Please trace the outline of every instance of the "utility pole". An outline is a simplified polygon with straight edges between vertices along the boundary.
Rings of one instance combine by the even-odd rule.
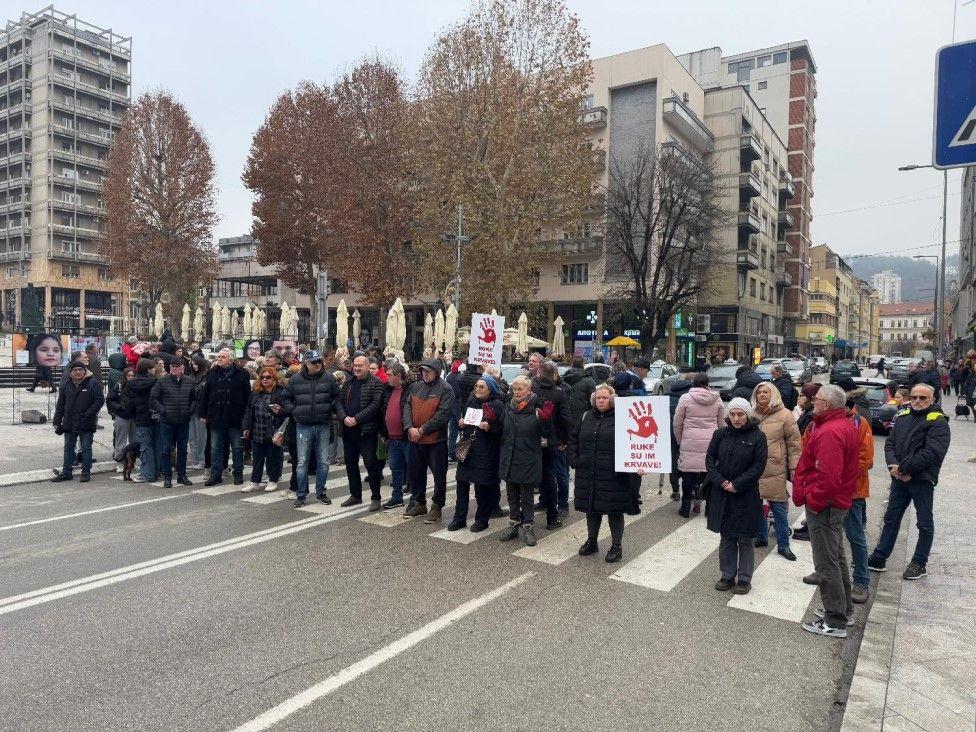
[[[946,255],[947,235],[947,207],[948,185],[948,170],[943,170],[944,181],[943,190],[942,231],[941,253],[939,264],[937,292],[936,333],[935,353],[938,365],[942,363],[943,357],[944,328],[945,290]]]
[[[464,208],[463,204],[458,204],[458,210],[457,231],[455,235],[446,234],[441,237],[442,241],[446,242],[453,239],[456,247],[455,269],[453,301],[456,309],[460,315],[461,301],[462,271],[462,251],[463,245],[471,241],[472,237],[463,235],[463,214]]]

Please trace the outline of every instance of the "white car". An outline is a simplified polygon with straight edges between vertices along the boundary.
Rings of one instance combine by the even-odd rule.
[[[657,361],[651,364],[647,375],[644,379],[645,389],[649,395],[662,395],[670,393],[671,384],[675,381],[680,379],[680,373],[677,366],[660,361]]]

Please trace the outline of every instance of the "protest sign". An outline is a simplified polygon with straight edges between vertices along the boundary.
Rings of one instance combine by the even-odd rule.
[[[505,319],[504,316],[478,313],[474,313],[472,317],[468,364],[489,365],[501,366]]]
[[[614,458],[615,470],[619,472],[636,473],[642,470],[647,473],[671,473],[672,467],[669,396],[642,396],[638,397],[616,397],[614,402],[615,418],[615,453]]]

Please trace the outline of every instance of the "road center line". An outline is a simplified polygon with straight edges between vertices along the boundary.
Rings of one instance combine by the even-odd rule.
[[[96,514],[145,504],[177,498],[190,494],[182,493],[122,504],[69,514],[4,526],[0,526],[0,532],[20,528],[31,526],[88,515]]]
[[[365,674],[488,604],[534,576],[535,572],[528,572],[487,593],[465,603],[405,636],[383,647],[332,676],[275,706],[252,720],[236,728],[233,732],[260,732],[277,724],[289,716]]]

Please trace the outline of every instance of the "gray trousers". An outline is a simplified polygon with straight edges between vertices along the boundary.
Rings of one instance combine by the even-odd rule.
[[[721,535],[719,550],[719,560],[721,576],[724,579],[749,583],[754,572],[755,560],[754,538],[734,538]]]
[[[829,507],[815,514],[807,507],[806,514],[812,549],[815,570],[820,579],[819,589],[825,612],[825,623],[834,628],[845,628],[847,619],[853,611],[850,571],[844,548],[844,521],[848,511]]]
[[[204,466],[206,458],[207,428],[206,424],[194,417],[190,419],[189,428],[188,448],[189,462],[190,466]]]
[[[114,422],[113,445],[113,459],[117,462],[122,461],[126,446],[135,441],[136,426],[133,419],[129,418],[114,417]]]

